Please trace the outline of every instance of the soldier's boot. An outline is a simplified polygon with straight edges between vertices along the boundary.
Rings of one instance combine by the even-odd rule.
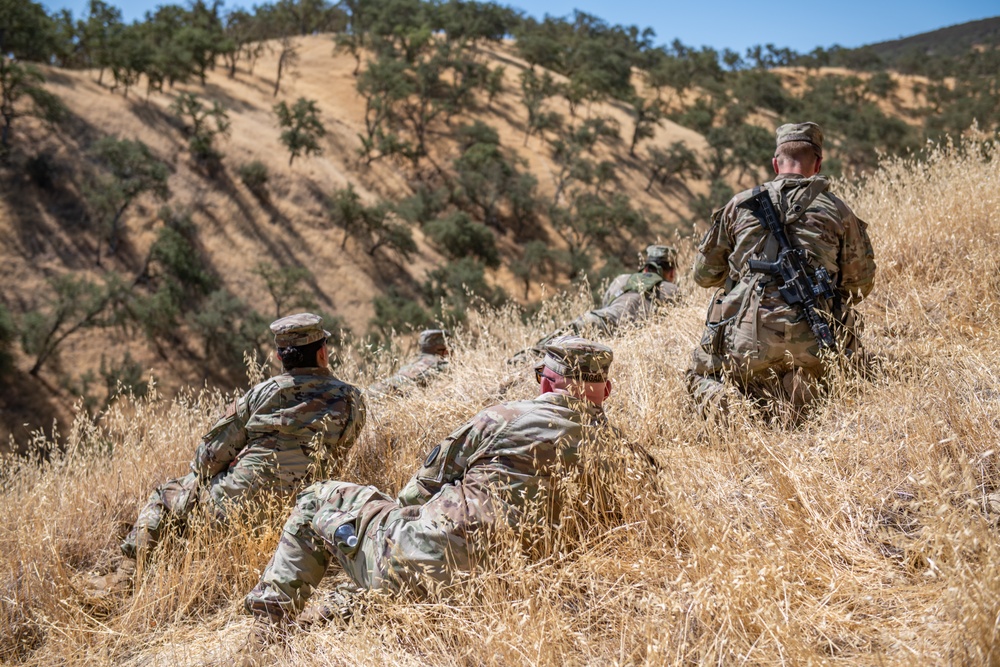
[[[735,390],[720,379],[699,374],[689,369],[686,373],[685,381],[696,412],[700,418],[708,420],[713,418],[717,421],[724,421],[729,412],[731,400],[735,398]]]
[[[350,621],[355,612],[355,599],[360,590],[352,585],[341,585],[336,590],[326,592],[319,601],[309,604],[296,619],[299,624],[305,626],[317,624],[325,624],[337,619],[346,624]]]
[[[127,593],[131,589],[137,568],[137,559],[124,557],[116,570],[105,575],[88,577],[84,583],[84,590],[87,597],[94,599],[106,598],[114,595]]]
[[[283,619],[276,622],[265,616],[259,616],[255,615],[253,623],[245,641],[238,650],[234,663],[234,667],[259,667],[268,663],[267,656],[269,649],[285,640],[287,636],[287,625]]]

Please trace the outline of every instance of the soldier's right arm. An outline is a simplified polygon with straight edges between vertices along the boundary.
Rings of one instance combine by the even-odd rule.
[[[712,225],[703,238],[698,248],[698,254],[695,259],[693,270],[693,278],[700,287],[714,287],[722,285],[727,278],[729,269],[728,260],[733,248],[731,239],[725,223],[727,217],[726,213],[731,207],[732,201],[726,208],[717,210],[713,214]]]
[[[362,430],[366,421],[367,411],[363,393],[355,387],[350,387],[340,402],[343,408],[332,414],[326,419],[325,447],[330,456],[337,460],[343,457],[356,441]]]
[[[239,399],[232,401],[227,407],[224,413],[208,433],[203,436],[191,465],[191,469],[203,480],[209,479],[228,467],[247,443],[246,424],[249,418],[248,393]]]

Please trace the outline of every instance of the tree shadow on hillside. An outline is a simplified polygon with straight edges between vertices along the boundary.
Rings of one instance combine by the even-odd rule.
[[[66,268],[77,269],[91,266],[96,256],[86,204],[75,183],[73,170],[55,161],[46,150],[38,156],[16,155],[5,168],[0,169],[0,196],[7,204],[14,239],[8,246],[28,260],[50,252],[55,254]]]
[[[167,139],[173,148],[180,149],[185,145],[181,138],[184,131],[184,123],[177,117],[164,111],[161,107],[143,100],[129,100],[130,111],[143,123],[162,137]]]
[[[40,430],[50,440],[52,436],[54,421],[62,412],[53,400],[52,390],[38,379],[16,368],[9,371],[0,384],[0,452],[9,451],[9,442],[12,435],[19,454],[24,452],[24,447],[31,438],[32,433]]]
[[[228,92],[217,84],[211,83],[207,83],[202,89],[202,96],[211,100],[217,101],[224,106],[227,110],[239,112],[247,112],[260,111],[261,107],[241,99],[235,98]]]

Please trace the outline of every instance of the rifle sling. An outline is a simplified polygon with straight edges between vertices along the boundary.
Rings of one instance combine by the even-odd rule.
[[[783,197],[783,193],[771,183],[765,184],[769,195],[775,195],[779,203],[775,208],[784,219],[778,221],[787,228],[802,218],[816,197],[828,188],[828,183],[825,178],[820,177],[812,180],[809,184],[794,201],[789,202]],[[765,228],[766,234],[762,250],[757,257],[769,263],[775,262],[781,249],[776,237]],[[751,286],[756,290],[765,287],[773,281],[774,277],[764,274],[758,274],[753,280],[756,284]],[[755,341],[759,341],[759,317],[755,317],[753,335]],[[752,195],[756,196],[764,189],[758,185],[752,190]],[[751,296],[751,298],[763,298],[761,294]],[[796,209],[789,216],[787,212],[792,208]],[[814,271],[816,269],[809,263],[807,257],[806,261]],[[745,271],[750,272],[749,265]]]

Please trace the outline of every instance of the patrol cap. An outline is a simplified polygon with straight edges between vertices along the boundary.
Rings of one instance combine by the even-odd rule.
[[[447,351],[446,337],[449,333],[445,330],[439,329],[429,329],[421,332],[419,338],[419,346],[420,352],[430,354]]]
[[[281,318],[275,321],[269,326],[274,336],[275,345],[279,348],[302,346],[321,340],[332,335],[323,329],[321,316],[310,313],[299,313]]]
[[[777,128],[776,133],[776,146],[791,142],[806,142],[810,144],[815,148],[818,155],[822,156],[823,140],[823,133],[821,128],[818,124],[811,122],[804,122],[802,123],[793,123],[785,124]]]
[[[653,266],[665,269],[673,268],[676,266],[677,252],[675,248],[669,246],[659,245],[649,245],[646,250],[646,254],[644,266]]]
[[[536,370],[546,367],[568,379],[590,382],[607,382],[609,370],[614,354],[610,347],[573,335],[564,335],[552,339],[544,344],[545,356],[536,366]]]

